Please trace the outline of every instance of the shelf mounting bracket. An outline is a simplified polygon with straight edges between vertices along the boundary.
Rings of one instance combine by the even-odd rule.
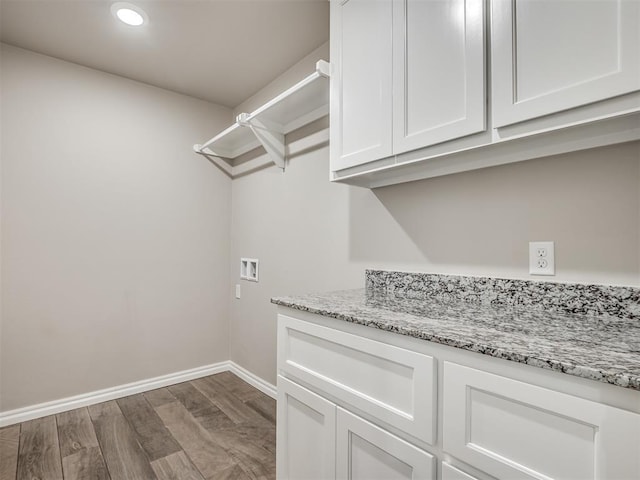
[[[250,129],[271,157],[276,165],[284,171],[286,162],[285,155],[285,137],[281,126],[273,124],[267,124],[266,122],[250,118],[249,114],[245,113],[238,114],[236,121],[239,125],[250,128]]]
[[[233,179],[233,174],[231,166],[223,160],[221,155],[219,155],[214,152],[208,147],[204,147],[200,144],[195,144],[192,149],[197,153],[204,156],[226,174]]]

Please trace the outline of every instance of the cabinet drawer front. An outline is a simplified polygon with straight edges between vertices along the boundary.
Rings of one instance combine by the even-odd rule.
[[[526,0],[493,0],[492,5],[492,86],[494,126],[499,127],[554,113],[636,91],[640,88],[640,2],[633,0],[604,0],[585,2],[569,0],[544,1]]]
[[[433,456],[384,430],[338,407],[336,419],[336,478],[346,480],[428,480],[435,479],[435,462]]]
[[[278,375],[277,460],[277,477],[281,480],[296,480],[300,479],[313,480],[327,480],[335,477],[335,420],[336,406],[330,402],[302,387]]]
[[[444,362],[443,433],[443,447],[445,451],[498,478],[541,479],[597,479],[604,480],[640,478],[640,415],[521,382],[451,363]]]
[[[278,315],[278,364],[279,370],[323,391],[336,399],[341,400],[386,423],[430,444],[435,441],[435,360],[429,356],[283,315]]]

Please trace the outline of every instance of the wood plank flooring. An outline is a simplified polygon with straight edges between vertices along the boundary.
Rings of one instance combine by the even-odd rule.
[[[275,480],[275,428],[276,402],[231,373],[225,372],[219,374],[128,397],[25,422],[0,429],[0,480],[249,480]]]

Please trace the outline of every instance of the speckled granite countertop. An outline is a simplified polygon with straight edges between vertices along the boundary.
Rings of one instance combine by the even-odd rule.
[[[488,279],[394,273],[404,276],[391,282],[383,278],[391,272],[367,271],[367,288],[301,296],[272,298],[272,303],[422,339],[496,357],[640,391],[640,320],[636,315],[640,290],[627,287],[597,287],[586,289],[584,294],[575,295],[575,285],[546,284],[545,291],[556,299],[571,290],[570,309],[566,308],[566,303],[556,301],[553,307],[540,302],[527,302],[532,289],[540,288],[541,282],[503,280],[500,289],[507,292],[500,301],[496,301],[496,279]],[[593,305],[598,298],[598,305],[616,305],[616,314],[585,312],[575,305]],[[467,299],[469,290],[478,291],[479,281],[492,284],[479,294]],[[433,281],[440,283],[441,293],[434,291]],[[607,290],[604,295],[598,288]],[[403,288],[410,284],[412,289]]]

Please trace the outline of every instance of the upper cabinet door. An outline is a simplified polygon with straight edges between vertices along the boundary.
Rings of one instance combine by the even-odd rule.
[[[486,126],[484,11],[482,0],[395,0],[394,5],[394,101],[394,153],[400,153],[462,137],[485,130]]]
[[[331,118],[331,170],[338,170],[392,155],[392,16],[393,0],[332,0],[331,5],[331,60],[332,64],[330,112]]]
[[[640,89],[640,3],[636,0],[596,0],[586,1],[564,0],[493,0],[492,7],[492,87],[494,126],[500,127],[606,99]]]

